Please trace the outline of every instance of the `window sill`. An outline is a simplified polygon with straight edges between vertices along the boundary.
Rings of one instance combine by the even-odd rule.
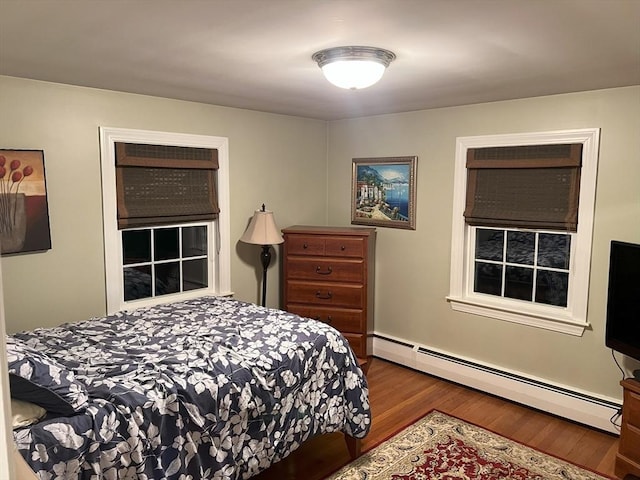
[[[453,310],[487,317],[535,327],[575,336],[582,336],[585,329],[589,326],[588,322],[577,321],[565,313],[553,316],[547,313],[525,312],[520,309],[510,308],[510,306],[473,299],[449,296],[447,299],[450,303]]]
[[[123,302],[121,310],[124,311],[133,311],[145,307],[149,307],[189,300],[205,296],[229,297],[233,297],[234,292],[230,291],[223,291],[217,292],[210,289],[198,289],[191,291],[145,298]]]

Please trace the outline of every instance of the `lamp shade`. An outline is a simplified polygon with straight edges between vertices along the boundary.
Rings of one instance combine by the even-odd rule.
[[[334,85],[346,89],[360,89],[368,87],[378,82],[382,77],[390,62],[396,58],[394,53],[387,50],[373,47],[357,46],[345,46],[327,49],[315,53],[312,57],[318,64],[327,80]]]
[[[261,245],[271,245],[283,243],[284,240],[276,225],[272,211],[260,210],[256,210],[248,226],[240,240],[245,243]]]

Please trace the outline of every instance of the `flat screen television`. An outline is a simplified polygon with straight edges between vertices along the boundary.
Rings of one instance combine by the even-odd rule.
[[[605,343],[609,348],[640,361],[640,244],[635,244],[618,241],[611,241],[607,306]],[[634,376],[640,375],[640,370],[634,371]]]

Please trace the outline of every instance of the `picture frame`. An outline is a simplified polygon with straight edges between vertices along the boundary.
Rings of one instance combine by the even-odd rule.
[[[352,224],[416,230],[416,186],[417,156],[401,156],[399,157],[359,158],[352,159],[352,187],[351,220]]]
[[[0,149],[0,251],[1,255],[51,250],[51,240],[44,163],[44,150],[30,150]]]

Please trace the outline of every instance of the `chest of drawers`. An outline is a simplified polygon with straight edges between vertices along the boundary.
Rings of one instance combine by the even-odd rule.
[[[283,297],[284,309],[296,314],[329,323],[344,335],[357,357],[363,361],[372,355],[374,308],[375,245],[376,233],[375,228],[325,227],[293,226],[283,230],[284,241],[283,276]]]
[[[623,399],[622,425],[621,427],[619,448],[616,456],[615,473],[617,477],[623,479],[628,475],[633,475],[640,478],[640,381],[630,378],[622,381],[621,384],[624,388]]]

